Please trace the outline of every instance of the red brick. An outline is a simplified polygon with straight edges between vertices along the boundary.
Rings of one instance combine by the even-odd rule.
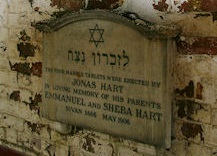
[[[115,9],[119,7],[119,0],[89,0],[88,4],[87,9],[106,9],[110,10],[111,9]]]
[[[39,77],[43,76],[42,75],[42,63],[40,62],[35,62],[37,63],[32,63],[32,68],[31,66],[32,74]]]
[[[170,5],[166,4],[166,0],[161,0],[163,1],[159,1],[157,5],[155,4],[153,4],[154,9],[158,10],[159,11],[166,12],[168,8],[168,6]]]
[[[83,8],[84,4],[84,0],[52,0],[51,5],[51,6],[55,6],[55,5],[59,7],[59,8],[63,8],[69,10],[77,11]]]
[[[204,54],[213,55],[217,55],[217,38],[215,37],[194,37],[196,38],[191,38],[191,43],[186,40],[183,40],[183,41],[179,39],[175,42],[177,42],[177,49],[180,54]]]
[[[180,11],[188,12],[195,11],[201,11],[201,0],[188,0],[186,3],[186,1],[182,3],[183,4],[179,7]]]
[[[195,11],[204,11],[213,12],[217,12],[217,1],[215,0],[190,0],[186,2],[182,2],[184,3],[180,6],[179,10],[180,8],[180,11],[188,12]]]
[[[201,10],[204,11],[213,12],[217,12],[217,0],[204,0],[202,1]]]

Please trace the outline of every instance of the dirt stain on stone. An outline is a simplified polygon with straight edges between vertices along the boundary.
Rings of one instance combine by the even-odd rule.
[[[46,127],[44,125],[35,123],[32,123],[28,121],[26,121],[26,122],[28,126],[31,130],[33,132],[38,133],[36,134],[40,135],[40,132],[43,127]]]
[[[95,152],[94,148],[92,144],[96,144],[96,142],[93,138],[89,137],[89,136],[88,134],[85,138],[84,136],[85,140],[85,141],[82,147],[83,149],[92,153],[96,153]]]
[[[198,111],[203,110],[201,109],[205,109],[201,106],[202,105],[191,100],[177,100],[176,103],[177,109],[178,107],[177,113],[178,117],[183,118],[187,118],[189,120],[195,120],[191,117],[194,115],[198,113]]]
[[[12,94],[11,92],[10,99],[16,101],[21,101],[20,92],[21,91],[14,91]]]
[[[23,31],[20,31],[19,43],[17,45],[17,49],[20,53],[20,55],[18,56],[26,58],[29,57],[33,57],[35,54],[36,45],[35,47],[31,42],[31,37],[27,35],[26,31],[25,30],[21,30]]]
[[[204,141],[203,133],[203,129],[202,129],[201,125],[189,123],[183,123],[183,125],[181,129],[183,135],[187,138],[194,138],[198,135],[200,135],[200,140],[203,141]]]
[[[27,62],[23,63],[15,63],[13,66],[9,60],[9,62],[10,66],[12,71],[18,71],[16,72],[21,73],[27,75],[31,75],[31,72],[30,63],[25,63]]]
[[[20,53],[19,57],[20,56],[21,57],[25,57],[25,58],[29,57],[33,57],[35,54],[35,46],[33,44],[29,43],[22,43],[24,42],[17,44],[17,49]]]
[[[183,89],[176,89],[175,92],[177,94],[184,97],[193,98],[194,96],[194,83],[191,79],[191,82],[190,80],[188,86],[187,86]]]
[[[30,102],[23,101],[23,103],[26,103],[24,104],[29,105],[30,109],[30,110],[34,110],[39,111],[39,103],[42,102],[42,96],[43,95],[39,94],[36,93],[33,99],[32,97],[29,98]]]

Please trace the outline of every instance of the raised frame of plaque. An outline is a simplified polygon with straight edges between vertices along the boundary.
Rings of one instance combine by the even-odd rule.
[[[132,21],[113,13],[102,11],[88,11],[80,13],[68,14],[59,19],[43,23],[42,21],[34,26],[37,28],[44,31],[43,38],[43,96],[41,106],[41,115],[49,119],[63,123],[81,126],[94,130],[107,133],[112,135],[130,139],[160,147],[169,147],[171,138],[171,104],[172,98],[171,94],[172,56],[175,51],[175,46],[173,38],[176,34],[172,31],[165,31],[163,26],[160,32],[156,27],[140,26],[135,25]]]

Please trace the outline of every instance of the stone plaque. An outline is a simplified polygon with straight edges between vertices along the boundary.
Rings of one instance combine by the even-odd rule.
[[[161,147],[166,147],[170,146],[170,138],[171,92],[170,88],[171,84],[170,73],[171,53],[174,49],[174,44],[170,37],[163,36],[152,30],[152,31],[137,26],[132,22],[110,13],[98,13],[92,12],[90,13],[84,13],[68,16],[47,26],[49,32],[44,33],[43,66],[43,99],[41,107],[41,111],[43,116],[49,119],[68,124],[76,125],[102,132],[108,133],[113,135],[138,141]]]

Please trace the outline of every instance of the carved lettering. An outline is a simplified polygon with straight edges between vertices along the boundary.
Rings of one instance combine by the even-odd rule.
[[[97,116],[96,112],[87,110],[85,110],[85,114],[83,114],[91,117],[96,117]]]
[[[124,67],[128,65],[129,63],[129,56],[127,56],[125,50],[121,51],[123,52],[122,56],[118,54],[117,55],[115,54],[110,53],[112,54],[101,53],[97,52],[98,53],[92,52],[93,62],[94,65],[102,65],[103,62],[105,65],[118,66],[118,67],[122,66]]]
[[[73,79],[72,85],[75,86],[87,88],[96,88],[96,82],[95,81],[91,81],[79,79]]]
[[[81,95],[95,98],[98,98],[99,93],[97,92],[80,89],[75,89],[77,88],[73,89],[73,94]]]
[[[103,120],[112,121],[110,122],[115,122],[117,119],[117,117],[115,116],[104,114],[103,113],[102,118]]]
[[[120,85],[111,84],[105,83],[101,83],[101,90],[113,92],[116,92],[123,93],[123,90],[124,86]]]
[[[145,111],[141,109],[136,109],[136,117],[138,118],[150,120],[156,121],[160,122],[161,121],[162,113],[156,112],[154,112],[150,111],[150,112],[145,110]]]
[[[46,91],[45,92],[45,99],[49,99],[52,100],[50,99],[54,100],[67,103],[71,103],[73,104],[85,106],[86,104],[84,102],[83,98],[81,98],[69,95],[61,94],[57,93],[53,93]]]
[[[71,88],[65,85],[57,85],[53,84],[53,89],[56,90],[66,92],[70,92],[71,89],[69,89]]]
[[[82,109],[76,108],[77,107],[66,106],[66,111],[77,114],[82,114]]]
[[[73,50],[75,51],[69,50],[68,53],[68,60],[70,61],[81,62],[85,62],[85,53],[83,52],[78,51],[80,50]]]
[[[129,115],[132,116],[132,112],[130,107],[126,107],[122,106],[109,103],[104,103],[103,106],[103,110],[116,113],[119,114]]]

